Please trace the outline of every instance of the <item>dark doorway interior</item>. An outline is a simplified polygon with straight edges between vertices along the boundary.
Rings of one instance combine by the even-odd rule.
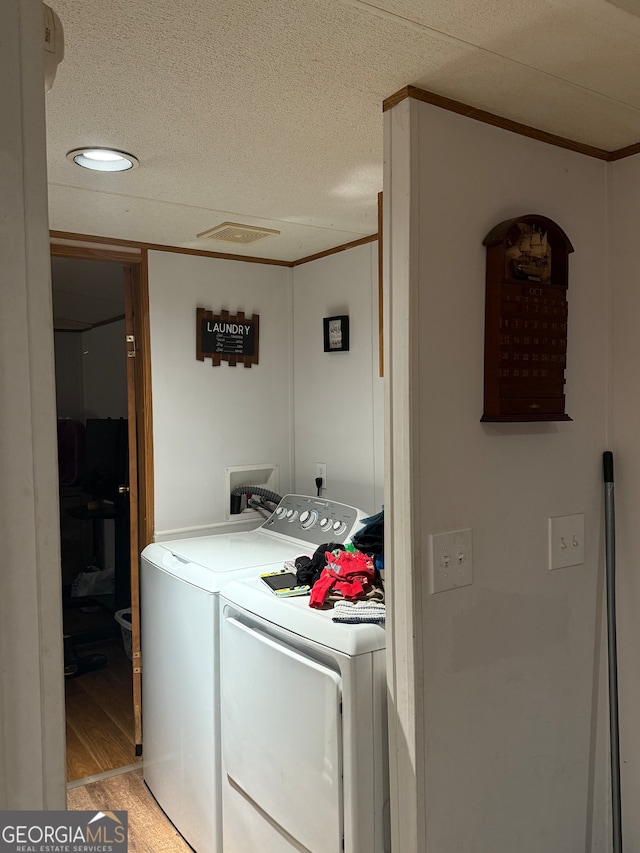
[[[76,774],[102,772],[134,762],[130,646],[127,620],[131,601],[130,576],[127,394],[123,266],[117,263],[54,257],[52,263],[59,475],[61,551],[61,577],[65,647],[65,679],[67,683],[67,726],[69,779],[84,778]]]

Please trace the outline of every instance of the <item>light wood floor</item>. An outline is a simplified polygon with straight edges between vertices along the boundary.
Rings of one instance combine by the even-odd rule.
[[[68,790],[67,805],[69,810],[128,810],[129,842],[129,853],[192,853],[192,849],[181,837],[159,807],[144,784],[141,770],[134,770]]]
[[[131,664],[124,651],[120,637],[116,637],[96,643],[82,645],[77,650],[79,654],[102,653],[107,655],[109,662],[105,668],[65,681],[67,733],[67,782],[81,779],[135,763],[134,731]]]

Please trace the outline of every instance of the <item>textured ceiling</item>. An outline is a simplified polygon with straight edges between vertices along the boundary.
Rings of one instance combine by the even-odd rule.
[[[382,187],[382,101],[409,83],[587,145],[614,150],[640,141],[640,19],[604,0],[378,0],[371,3],[351,0],[156,0],[151,4],[117,0],[46,0],[61,17],[65,33],[65,57],[47,101],[51,229],[286,260],[294,260],[376,232],[376,199]],[[137,155],[141,166],[129,173],[103,175],[82,170],[65,159],[68,150],[89,144],[119,148]],[[196,234],[228,220],[280,230],[281,234],[245,247],[196,239]]]

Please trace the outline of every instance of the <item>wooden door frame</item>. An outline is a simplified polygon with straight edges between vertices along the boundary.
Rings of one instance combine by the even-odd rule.
[[[135,408],[135,434],[131,425],[129,438],[130,461],[135,461],[136,477],[130,476],[131,529],[138,534],[131,537],[131,553],[132,654],[134,718],[135,722],[134,740],[137,757],[142,754],[141,691],[141,669],[139,601],[139,560],[142,549],[154,539],[153,449],[148,278],[147,249],[134,249],[117,245],[93,244],[90,239],[61,240],[52,235],[50,247],[51,257],[56,257],[113,262],[125,267],[123,278],[123,290],[129,290],[131,297],[126,299],[126,335],[133,335],[134,340],[126,342],[127,350],[135,353],[133,369],[127,356],[127,399]]]

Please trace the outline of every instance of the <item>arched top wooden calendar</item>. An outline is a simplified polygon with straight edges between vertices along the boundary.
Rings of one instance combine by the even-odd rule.
[[[487,248],[485,322],[485,377],[483,421],[498,422],[572,420],[565,412],[565,379],[568,309],[567,299],[568,277],[568,256],[574,250],[564,230],[549,218],[533,213],[498,223],[482,241]]]

